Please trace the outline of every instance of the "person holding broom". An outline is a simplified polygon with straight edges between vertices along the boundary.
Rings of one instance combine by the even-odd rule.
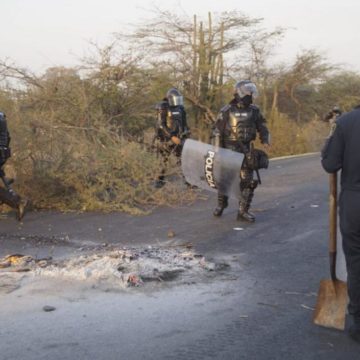
[[[322,167],[329,173],[335,173],[341,169],[341,191],[339,201],[339,219],[348,276],[347,283],[349,302],[348,310],[353,319],[353,323],[349,329],[349,335],[356,341],[360,343],[360,141],[360,105],[349,112],[338,117],[332,127],[332,131],[323,148],[322,153]]]

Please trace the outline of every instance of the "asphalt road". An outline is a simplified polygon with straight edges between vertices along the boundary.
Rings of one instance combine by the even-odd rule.
[[[0,359],[104,359],[108,360],[117,359],[225,359],[268,360],[357,359],[360,347],[347,337],[346,333],[314,326],[311,321],[320,279],[328,278],[327,233],[328,210],[327,195],[327,177],[321,168],[318,155],[272,161],[270,169],[263,173],[263,185],[257,189],[253,206],[257,219],[255,225],[236,222],[237,205],[233,201],[220,219],[213,218],[212,211],[216,203],[214,194],[190,206],[174,209],[160,209],[148,216],[132,217],[122,214],[78,214],[30,213],[19,226],[11,216],[0,219],[0,256],[10,253],[24,253],[39,257],[51,255],[55,257],[77,256],[79,249],[112,244],[119,246],[171,246],[191,242],[196,250],[208,259],[225,262],[231,266],[228,270],[189,281],[180,281],[117,291],[92,288],[55,279],[41,280],[37,279],[9,293],[0,293]],[[48,313],[42,310],[43,305],[53,305],[57,310]],[[176,236],[170,240],[167,235],[171,228]]]

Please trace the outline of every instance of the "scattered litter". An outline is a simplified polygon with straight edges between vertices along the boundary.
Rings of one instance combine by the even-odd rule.
[[[332,348],[334,348],[334,344],[333,344],[329,342],[327,344]]]
[[[38,260],[38,264],[37,262],[38,266],[40,266],[41,268],[45,268],[48,264],[48,261],[46,260],[40,260],[39,262]]]
[[[311,204],[310,207],[313,208],[317,208],[320,206],[316,204]]]
[[[315,308],[308,306],[304,304],[301,304],[300,306],[305,309],[313,311],[315,310]]]
[[[43,306],[43,311],[48,312],[50,312],[55,310],[57,309],[53,306],[52,306],[47,305]]]
[[[1,261],[0,264],[0,268],[6,268],[11,266],[11,262],[9,261]]]
[[[169,230],[167,234],[168,238],[172,238],[175,237],[175,232],[173,230]]]
[[[30,256],[26,256],[21,254],[11,254],[13,255],[8,255],[4,258],[0,260],[0,269],[1,267],[18,266],[22,266],[26,265],[32,261],[34,259]]]
[[[141,279],[136,275],[134,274],[130,274],[128,277],[127,282],[130,286],[134,286],[137,287],[141,285],[142,283]]]
[[[205,270],[210,271],[215,271],[215,264],[207,261],[206,262],[205,257],[202,257],[199,262],[200,266],[204,268]]]
[[[102,230],[101,226],[100,228],[99,226],[98,231],[101,232]]]
[[[180,255],[182,256],[184,260],[192,260],[194,258],[194,254],[191,252],[185,252]]]
[[[244,228],[238,227],[234,227],[233,230],[237,231],[241,231],[245,229]]]

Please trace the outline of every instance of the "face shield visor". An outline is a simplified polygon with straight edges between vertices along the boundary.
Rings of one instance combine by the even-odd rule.
[[[240,81],[242,82],[238,82],[235,87],[235,92],[238,96],[241,99],[245,97],[246,96],[252,96],[252,98],[256,98],[258,96],[258,92],[255,84],[251,82],[246,82]]]
[[[169,105],[172,106],[182,106],[184,102],[183,101],[183,96],[179,95],[170,95],[168,98]]]

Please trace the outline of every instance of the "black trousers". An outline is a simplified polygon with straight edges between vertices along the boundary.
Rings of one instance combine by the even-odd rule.
[[[177,145],[173,143],[165,142],[161,142],[158,148],[158,153],[160,154],[161,158],[161,163],[159,179],[164,179],[166,172],[167,166],[169,159],[169,157],[173,154],[176,156],[178,165],[180,165],[181,161],[181,157],[182,147],[181,145]]]
[[[349,298],[349,313],[360,319],[360,191],[342,190],[339,203],[340,228],[343,242],[343,248],[345,256],[348,277],[347,281]]]

